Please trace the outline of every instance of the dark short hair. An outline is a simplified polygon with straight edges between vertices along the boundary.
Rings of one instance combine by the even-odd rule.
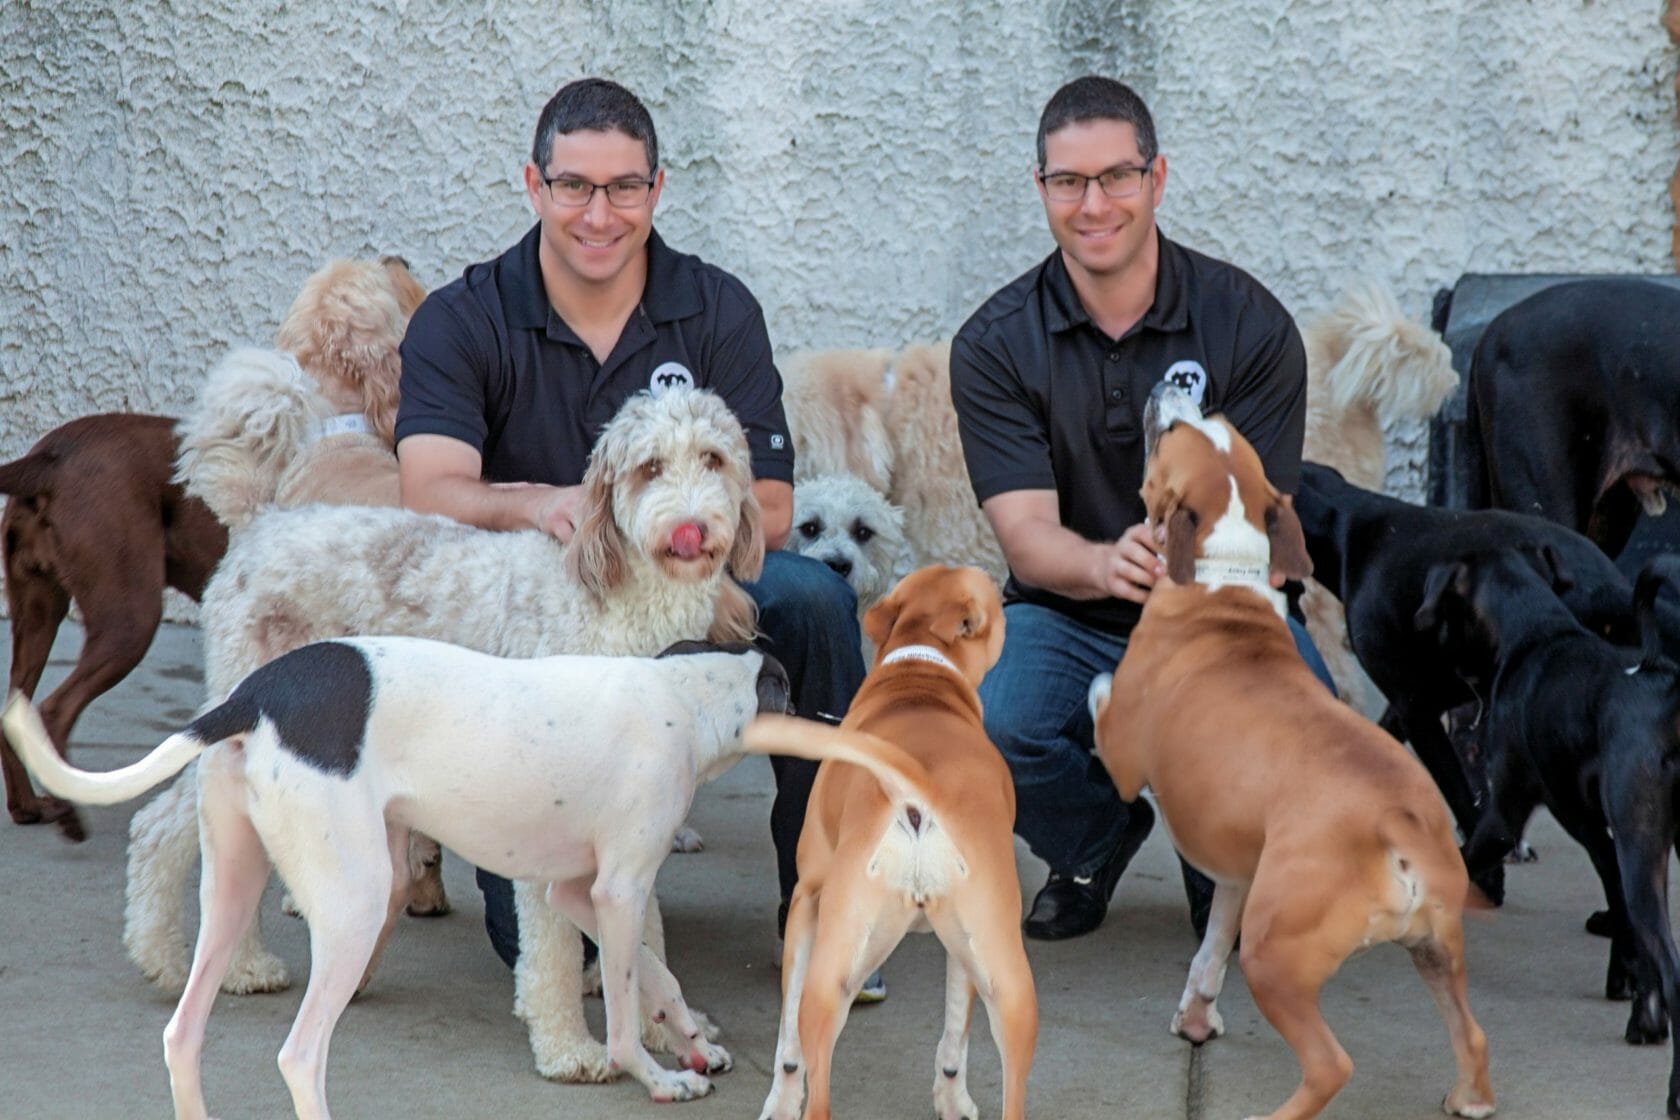
[[[651,173],[658,169],[658,146],[652,118],[641,100],[621,85],[605,78],[584,78],[565,84],[545,105],[539,117],[533,142],[532,161],[540,170],[546,169],[556,137],[580,131],[617,131],[643,144]]]
[[[1038,165],[1042,168],[1046,157],[1046,137],[1068,125],[1094,120],[1112,120],[1131,124],[1135,128],[1140,153],[1147,164],[1157,156],[1157,143],[1153,121],[1146,104],[1134,90],[1117,80],[1094,75],[1081,77],[1067,83],[1052,95],[1041,114],[1036,143]]]

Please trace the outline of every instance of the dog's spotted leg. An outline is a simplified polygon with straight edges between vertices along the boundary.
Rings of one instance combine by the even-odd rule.
[[[1247,892],[1244,886],[1220,883],[1215,886],[1205,938],[1191,965],[1182,997],[1170,1027],[1172,1033],[1198,1045],[1224,1034],[1223,1022],[1216,1006],[1216,1000],[1222,988],[1229,957],[1240,928],[1242,908]]]
[[[954,956],[948,956],[944,1030],[937,1048],[933,1091],[936,1117],[940,1120],[978,1120],[978,1108],[969,1093],[967,1085],[967,1069],[969,1034],[975,989],[964,967]]]
[[[710,1074],[726,1072],[732,1068],[733,1060],[727,1051],[712,1041],[716,1027],[688,1007],[683,998],[678,982],[665,965],[644,945],[639,959],[644,1021],[653,1023],[664,1036],[657,1051],[678,1055],[687,1068]]]
[[[783,986],[783,1006],[772,1075],[772,1086],[758,1120],[799,1120],[804,1110],[805,1084],[804,1057],[798,1028],[801,1000],[815,932],[816,896],[808,893],[802,882],[796,889],[787,914],[782,968]]]
[[[1443,1110],[1452,1115],[1479,1119],[1494,1114],[1495,1102],[1488,1071],[1488,1052],[1485,1036],[1469,1010],[1463,954],[1462,928],[1455,913],[1450,920],[1439,919],[1434,938],[1409,948],[1415,966],[1426,984],[1448,1029],[1457,1067],[1457,1080],[1443,1102]]]
[[[544,901],[544,885],[515,881],[514,891],[521,949],[515,971],[515,1014],[526,1022],[536,1068],[546,1078],[571,1083],[596,1083],[612,1081],[616,1076],[603,1045],[591,1036],[583,1013],[581,988],[582,946],[577,930]]]
[[[639,874],[636,868],[620,869],[604,862],[588,894],[593,911],[596,939],[600,948],[609,1055],[615,1065],[644,1085],[655,1102],[690,1100],[710,1093],[713,1085],[705,1076],[691,1070],[671,1071],[657,1065],[642,1043],[639,969],[644,950],[640,943],[645,921],[646,899],[652,889],[652,873]],[[551,901],[569,902],[568,915],[583,926],[591,916],[572,900],[551,892]]]

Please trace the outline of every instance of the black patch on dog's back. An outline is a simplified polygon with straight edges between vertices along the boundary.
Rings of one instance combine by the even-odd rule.
[[[225,703],[195,720],[187,730],[203,742],[214,742],[254,730],[261,718],[273,723],[286,750],[323,772],[347,776],[357,768],[373,697],[373,678],[363,651],[343,642],[327,641],[308,644],[256,669],[239,684]]]

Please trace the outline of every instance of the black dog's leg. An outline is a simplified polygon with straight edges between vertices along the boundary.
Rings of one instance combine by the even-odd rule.
[[[1637,1014],[1640,983],[1638,954],[1622,888],[1622,875],[1615,846],[1605,821],[1597,812],[1569,811],[1571,807],[1554,803],[1550,806],[1559,823],[1586,851],[1601,882],[1605,895],[1609,919],[1611,947],[1605,982],[1605,998],[1614,1001],[1635,999]],[[1641,1033],[1645,1035],[1657,1032],[1653,1037],[1641,1037],[1637,1041],[1654,1042],[1666,1037],[1666,1018],[1658,1015],[1659,1023],[1646,1023]],[[1652,973],[1644,990],[1655,990],[1655,977]],[[1635,1042],[1633,1024],[1630,1019],[1628,1041]]]
[[[1680,1007],[1680,964],[1667,915],[1667,856],[1673,825],[1667,788],[1655,759],[1631,766],[1614,757],[1606,761],[1603,794],[1608,819],[1615,822],[1615,848],[1628,919],[1637,952],[1638,982],[1625,1036],[1631,1044],[1659,1042],[1668,1035],[1667,1008]],[[1672,1057],[1668,1109],[1673,1116],[1680,1102],[1680,1042],[1677,1037]]]

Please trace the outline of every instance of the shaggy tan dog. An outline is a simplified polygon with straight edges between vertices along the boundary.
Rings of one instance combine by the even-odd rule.
[[[195,405],[179,424],[181,448],[177,477],[191,494],[201,498],[230,528],[239,529],[267,505],[293,506],[322,501],[338,504],[396,506],[400,504],[393,440],[400,373],[399,347],[409,319],[426,294],[400,258],[388,256],[377,261],[339,260],[312,274],[290,308],[276,336],[276,351],[235,349],[210,373]]]
[[[584,512],[575,538],[564,547],[543,532],[489,532],[407,510],[315,506],[264,511],[237,535],[204,595],[203,618],[208,698],[218,704],[249,671],[313,640],[352,635],[402,635],[437,639],[505,658],[564,653],[652,656],[680,639],[751,637],[753,604],[728,576],[755,580],[762,569],[763,538],[745,434],[723,400],[708,391],[681,389],[630,398],[600,436],[584,479]],[[124,941],[135,964],[163,986],[179,986],[187,975],[181,904],[199,848],[196,767],[132,818]],[[581,1004],[581,941],[535,890],[520,882],[515,889],[521,940],[514,1011],[527,1021],[539,1072],[562,1081],[602,1081],[617,1076],[603,1046],[589,1035]],[[287,983],[283,963],[263,948],[254,923],[222,983],[231,990],[271,990]],[[663,958],[663,937],[650,906],[648,946]],[[674,540],[699,529],[699,554],[678,552]]]
[[[1352,484],[1377,492],[1383,489],[1386,467],[1384,433],[1400,423],[1423,421],[1432,416],[1459,382],[1448,347],[1436,333],[1406,317],[1393,296],[1373,278],[1353,282],[1333,309],[1309,320],[1303,328],[1309,383],[1304,459],[1336,468]],[[1370,719],[1380,718],[1387,702],[1359,665],[1349,643],[1342,605],[1316,582],[1309,579],[1302,605],[1308,630],[1332,675],[1342,699]]]
[[[889,489],[893,468],[893,448],[885,426],[888,392],[887,374],[894,356],[889,349],[794,352],[777,363],[784,383],[783,402],[795,449],[795,482],[833,474],[852,474],[884,494]]]

